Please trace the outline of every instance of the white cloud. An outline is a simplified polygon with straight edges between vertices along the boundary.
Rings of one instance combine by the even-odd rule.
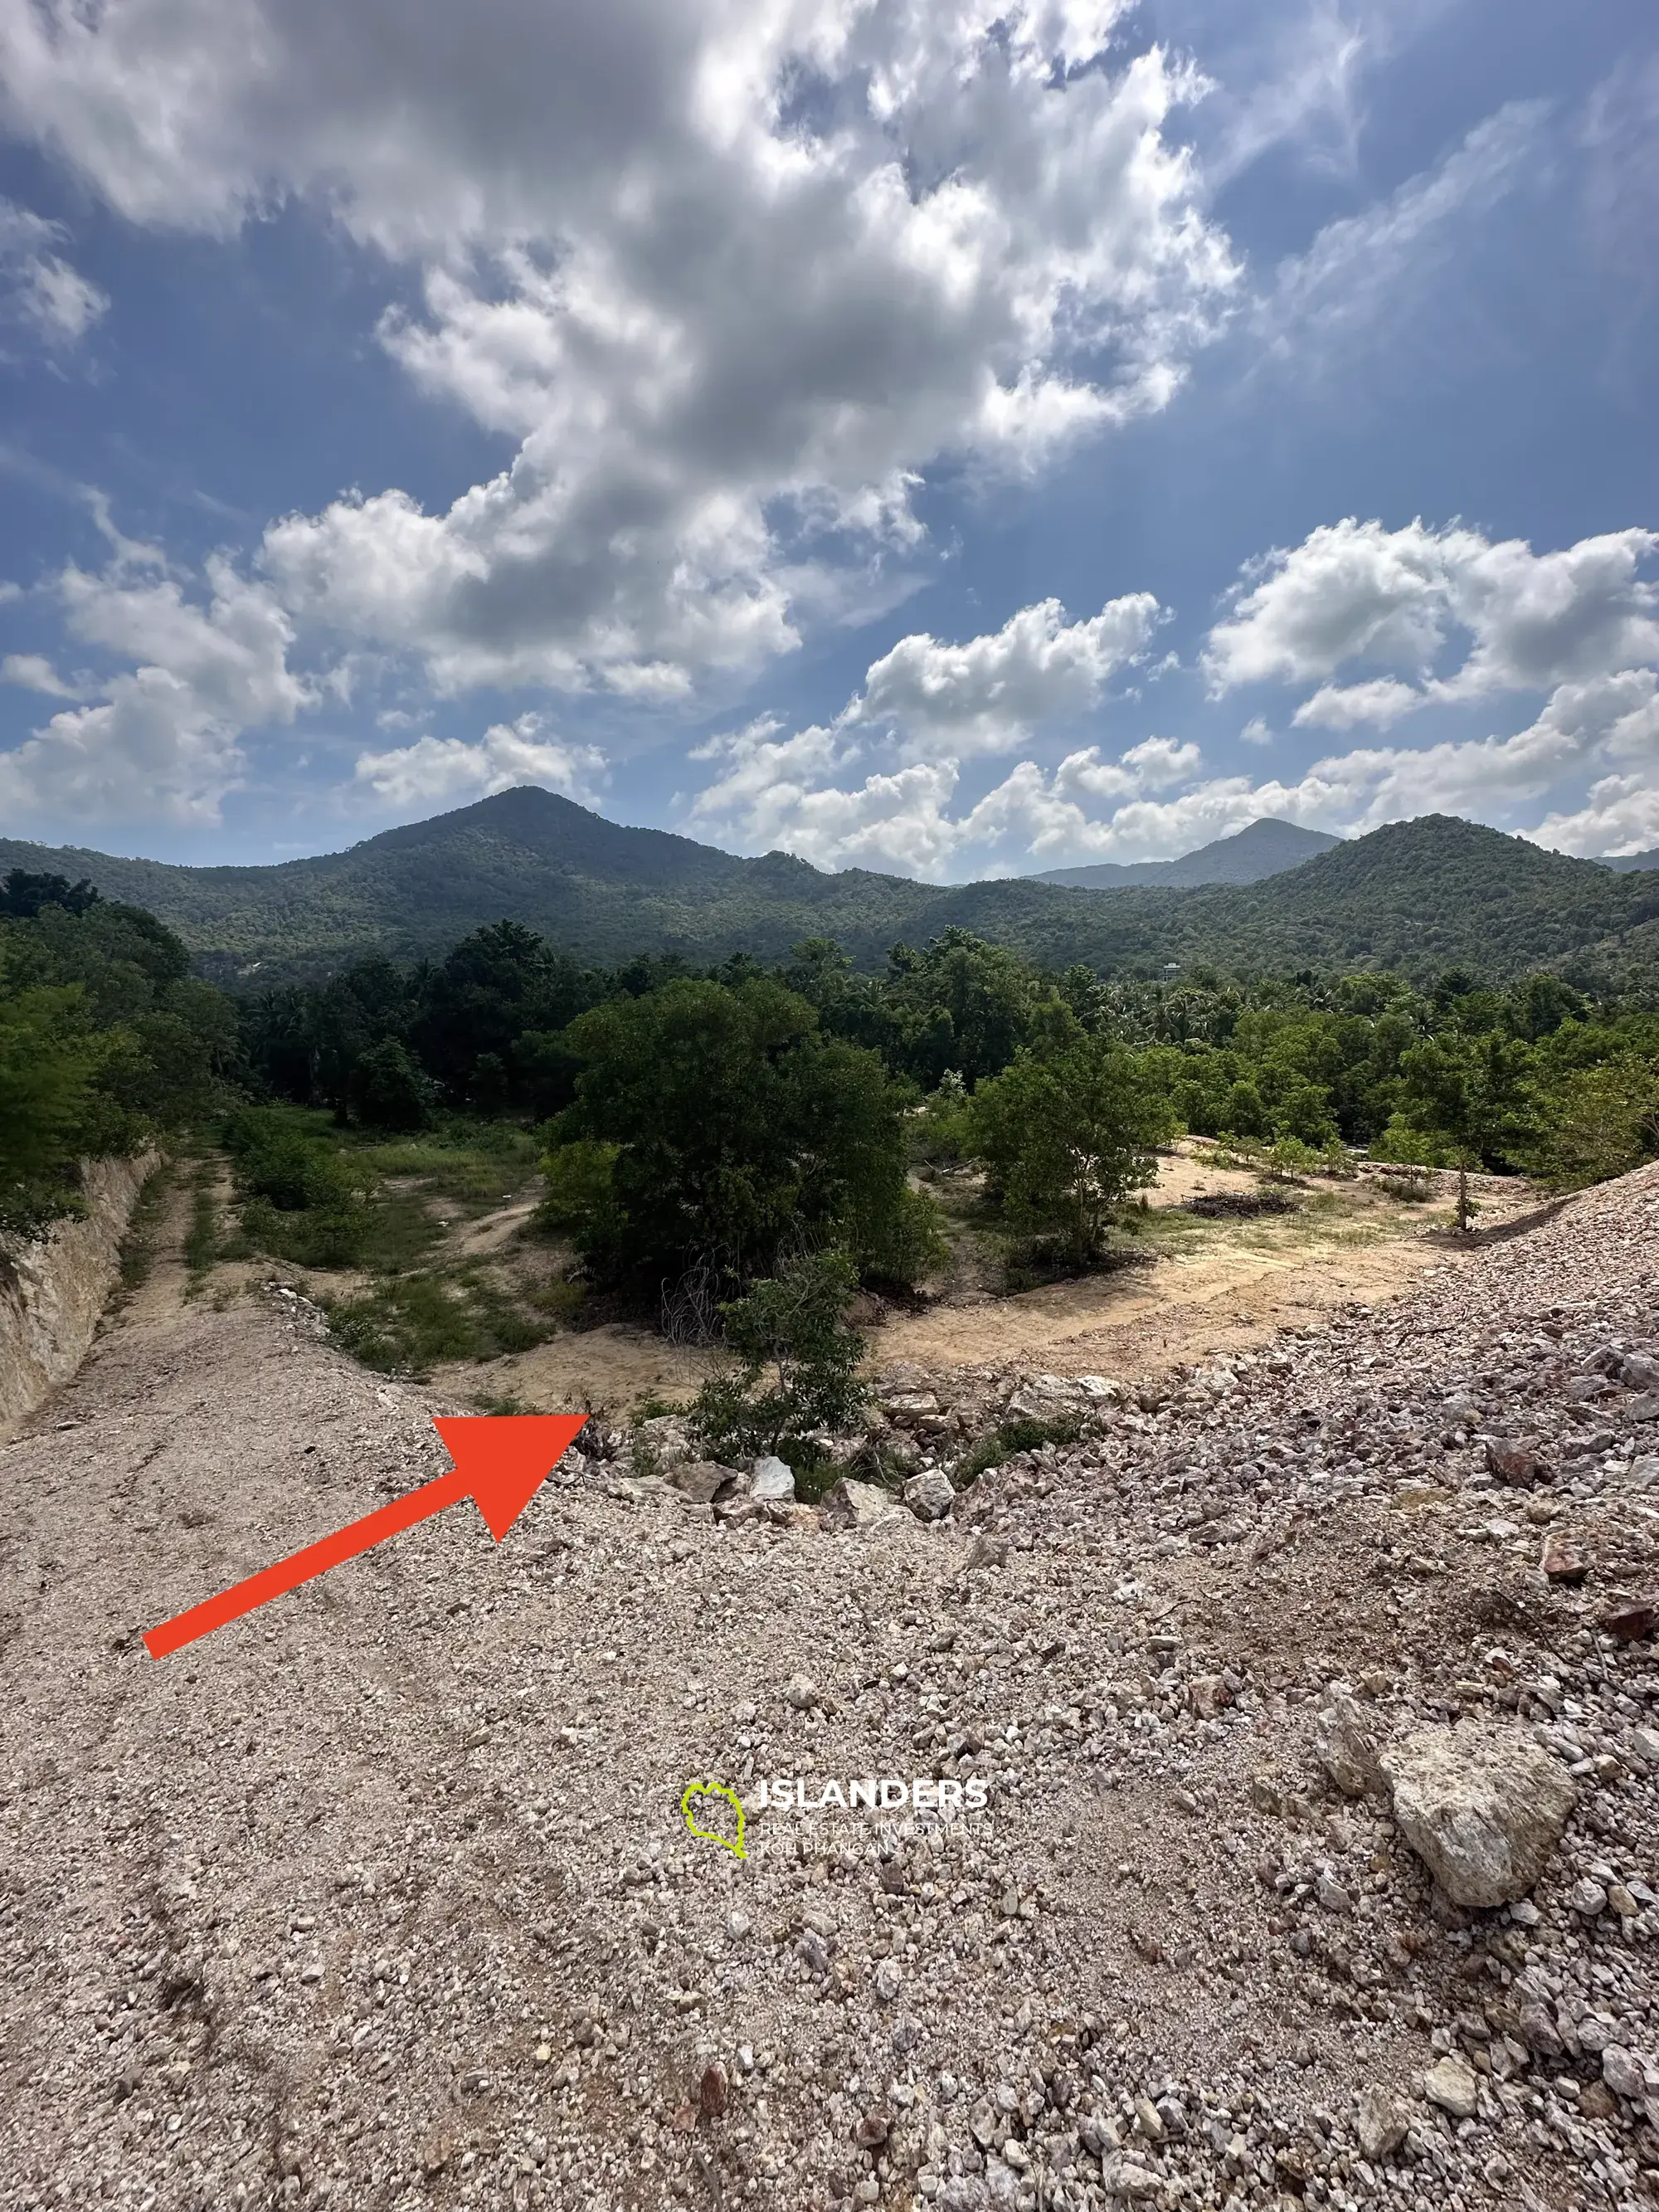
[[[51,347],[69,347],[77,343],[109,308],[109,297],[52,249],[65,240],[63,228],[6,199],[0,198],[0,305]]]
[[[1370,724],[1385,728],[1425,702],[1425,694],[1396,679],[1383,678],[1350,686],[1325,684],[1297,708],[1291,719],[1295,726],[1321,726],[1340,730]]]
[[[363,752],[356,762],[354,781],[360,792],[383,805],[400,810],[479,798],[522,784],[536,784],[590,802],[606,779],[605,755],[593,746],[568,744],[546,734],[544,719],[532,712],[520,715],[514,723],[491,726],[477,742],[423,736],[408,746],[378,753]]]
[[[395,486],[278,522],[266,539],[266,570],[295,613],[360,647],[422,660],[441,690],[531,682],[675,698],[711,671],[744,671],[793,646],[802,607],[834,596],[823,574],[892,559],[918,542],[908,499],[918,471],[943,459],[1027,470],[1079,434],[1166,403],[1237,277],[1170,118],[1203,86],[1158,49],[1114,64],[1109,48],[1126,0],[1036,0],[1021,9],[954,0],[634,0],[577,11],[481,0],[461,40],[439,0],[121,0],[101,9],[0,0],[0,92],[12,129],[49,144],[131,221],[226,234],[294,194],[323,204],[348,232],[414,270],[419,302],[382,325],[382,343],[412,380],[519,442],[512,465],[431,514]]]
[[[1343,687],[1326,684],[1296,713],[1295,720],[1343,727],[1362,721],[1386,722],[1423,700],[1463,700],[1500,690],[1547,690],[1639,664],[1659,655],[1659,587],[1641,574],[1642,563],[1659,550],[1659,533],[1637,527],[1588,538],[1562,550],[1536,556],[1523,540],[1493,541],[1456,524],[1436,531],[1418,520],[1397,531],[1351,518],[1313,530],[1297,548],[1276,550],[1248,572],[1228,614],[1211,629],[1203,656],[1212,693],[1271,678],[1294,684],[1328,677],[1357,660],[1404,668],[1419,679],[1419,693],[1394,678]],[[1454,629],[1468,634],[1467,658],[1448,678],[1432,679],[1431,668]]]
[[[206,563],[207,604],[198,605],[170,577],[152,575],[158,559],[149,548],[130,548],[98,576],[69,566],[56,586],[70,634],[136,664],[94,687],[102,694],[91,703],[58,713],[20,746],[0,756],[0,805],[22,815],[70,815],[89,820],[167,819],[204,823],[216,821],[222,797],[244,780],[240,736],[256,726],[288,724],[313,696],[307,684],[287,667],[293,626],[268,589],[240,576],[222,556]]]
[[[907,755],[934,758],[943,750],[957,757],[1009,751],[1027,742],[1038,724],[1080,714],[1095,705],[1113,672],[1139,658],[1160,617],[1154,596],[1142,592],[1109,602],[1097,616],[1067,626],[1060,602],[1050,599],[1018,611],[1000,630],[957,644],[945,644],[924,633],[906,636],[868,669],[864,687],[840,719],[843,726],[884,726],[897,734]]]
[[[1274,742],[1274,732],[1263,716],[1257,715],[1253,717],[1240,729],[1239,735],[1241,741],[1255,745],[1265,746]]]
[[[1659,813],[1646,794],[1659,788],[1659,675],[1640,668],[1557,687],[1533,722],[1514,735],[1412,747],[1370,746],[1319,759],[1296,780],[1204,776],[1197,746],[1154,737],[1109,760],[1097,745],[1075,750],[1050,769],[1026,758],[972,806],[952,812],[961,774],[955,757],[847,781],[868,763],[842,723],[786,736],[770,719],[699,749],[722,773],[692,804],[691,824],[751,850],[781,847],[830,868],[863,864],[935,879],[995,866],[1024,866],[1068,857],[1124,860],[1178,854],[1269,814],[1349,836],[1427,812],[1453,812],[1515,824],[1563,784],[1598,777],[1587,808],[1553,815],[1528,835],[1589,853],[1659,842]]]
[[[46,656],[34,653],[8,653],[0,663],[0,680],[46,695],[66,699],[79,696],[77,689],[63,679]]]

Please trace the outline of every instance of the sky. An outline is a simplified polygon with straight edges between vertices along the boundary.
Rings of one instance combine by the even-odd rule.
[[[727,848],[947,880],[1175,855],[1270,814],[1346,836],[1428,811],[1454,812],[1590,857],[1659,844],[1659,19],[1649,1],[1128,0],[0,0],[0,833],[203,864],[325,852],[524,782]]]

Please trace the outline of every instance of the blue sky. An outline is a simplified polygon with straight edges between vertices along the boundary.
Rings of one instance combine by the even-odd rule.
[[[1442,809],[1589,854],[1659,846],[1659,25],[1650,5],[1414,0],[1353,5],[1036,0],[1022,12],[965,0],[624,0],[601,11],[480,0],[462,16],[428,0],[0,0],[0,826],[11,834],[202,862],[326,850],[525,781],[723,846],[951,879],[1182,852],[1268,811],[1343,833]]]

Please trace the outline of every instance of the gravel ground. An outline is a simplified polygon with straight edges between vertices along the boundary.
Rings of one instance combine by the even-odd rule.
[[[447,1467],[422,1394],[377,1382],[332,1351],[292,1297],[121,1322],[1,1463],[0,2204],[153,2208],[765,2205],[1617,2207],[1659,2202],[1659,1656],[1627,1600],[1659,1586],[1659,1170],[1587,1194],[1512,1241],[1455,1255],[1406,1298],[1103,1404],[1079,1443],[1012,1460],[929,1526],[905,1513],[836,1531],[801,1508],[729,1517],[628,1473],[620,1440],[594,1436],[498,1549],[465,1504],[158,1665],[139,1631]],[[1492,1911],[1455,1905],[1397,1832],[1385,1784],[1333,1764],[1461,1719],[1460,1747],[1488,1723],[1572,1780],[1574,1809],[1532,1893]],[[952,1778],[989,1800],[961,1815],[759,1809],[760,1778]],[[745,1858],[687,1832],[679,1802],[692,1780],[721,1781],[750,1801]]]

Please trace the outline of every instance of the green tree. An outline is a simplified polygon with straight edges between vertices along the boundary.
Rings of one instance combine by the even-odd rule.
[[[857,1283],[857,1271],[845,1252],[828,1249],[782,1262],[777,1276],[756,1282],[745,1297],[721,1306],[724,1338],[737,1364],[705,1382],[692,1408],[691,1425],[708,1449],[721,1459],[773,1452],[818,1430],[845,1427],[868,1395],[857,1374],[866,1341],[845,1316]]]
[[[432,1087],[401,1041],[388,1036],[368,1048],[354,1064],[349,1080],[349,1097],[352,1113],[368,1127],[395,1131],[414,1130],[423,1127],[430,1118],[428,1093]]]
[[[842,1245],[863,1273],[911,1281],[931,1256],[932,1207],[906,1186],[908,1091],[891,1079],[877,1054],[823,1036],[811,1006],[770,979],[749,979],[733,989],[713,981],[677,981],[643,997],[613,1000],[580,1016],[564,1036],[579,1068],[574,1103],[549,1123],[550,1173],[565,1174],[558,1154],[574,1143],[613,1146],[608,1205],[592,1208],[575,1231],[580,1248],[599,1276],[645,1286],[677,1279],[695,1263],[712,1266],[723,1284],[741,1288],[806,1236]]]
[[[1018,1224],[1063,1235],[1074,1264],[1084,1266],[1099,1253],[1111,1209],[1129,1193],[1156,1180],[1154,1147],[1172,1134],[1176,1121],[1170,1104],[1131,1054],[1100,1036],[1084,1036],[1050,1055],[1023,1053],[1003,1075],[980,1085],[969,1109],[975,1153],[984,1161],[1006,1212]]]
[[[1659,1067],[1631,1054],[1563,1075],[1540,1093],[1538,1133],[1526,1159],[1528,1171],[1556,1189],[1572,1189],[1627,1172],[1659,1152]]]
[[[8,992],[0,969],[0,1231],[28,1232],[75,1204],[74,1171],[94,1103],[94,1084],[108,1048],[108,1040],[89,1032],[84,1023],[82,990],[74,986]]]
[[[1445,1030],[1403,1054],[1401,1062],[1401,1102],[1411,1126],[1443,1139],[1458,1168],[1457,1221],[1462,1231],[1469,1227],[1468,1173],[1474,1166],[1505,1164],[1505,1152],[1526,1138],[1527,1075],[1530,1062],[1528,1048],[1493,1030],[1471,1038]],[[1470,995],[1464,990],[1451,995],[1459,999]]]

